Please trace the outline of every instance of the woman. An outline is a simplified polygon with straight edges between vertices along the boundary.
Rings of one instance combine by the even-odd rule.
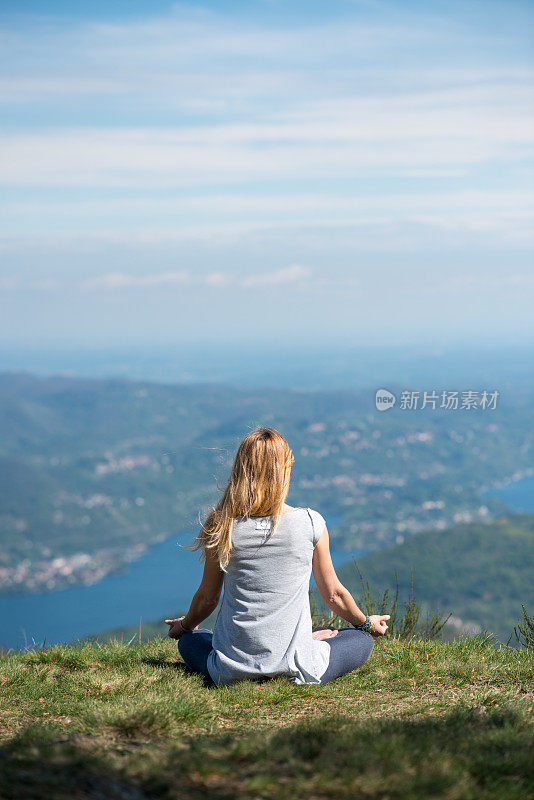
[[[201,549],[205,567],[202,581],[184,618],[164,620],[169,626],[168,636],[179,640],[178,649],[185,663],[194,671],[203,675],[207,685],[226,686],[243,679],[262,679],[285,676],[296,684],[326,683],[363,665],[373,650],[373,637],[384,636],[389,615],[366,616],[357,606],[351,594],[338,580],[330,556],[328,531],[323,517],[316,510],[288,506],[285,501],[289,490],[293,454],[283,436],[274,429],[262,427],[245,436],[236,454],[228,484],[221,499],[203,525],[193,550]],[[326,606],[354,627],[313,629],[308,595],[311,570]],[[224,595],[213,632],[198,627],[217,607],[224,583]]]

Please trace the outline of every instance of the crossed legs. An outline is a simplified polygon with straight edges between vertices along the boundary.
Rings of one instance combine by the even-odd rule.
[[[349,627],[338,629],[337,635],[324,640],[330,647],[330,657],[329,664],[325,672],[321,677],[321,684],[329,682],[336,678],[353,671],[364,665],[370,656],[374,645],[374,638],[370,633]]]
[[[329,682],[340,676],[357,669],[367,662],[370,656],[374,645],[373,635],[364,631],[360,631],[351,627],[339,629],[337,635],[325,640],[330,648],[330,658],[328,666],[325,672],[321,677],[321,684]],[[213,633],[208,629],[198,629],[182,635],[178,641],[178,648],[184,662],[193,671],[204,676],[206,686],[215,685],[207,669],[207,658],[212,649],[212,641]]]
[[[186,665],[193,671],[204,676],[206,686],[215,685],[207,669],[207,658],[212,649],[212,640],[213,634],[211,630],[207,629],[197,629],[182,635],[178,641],[178,649]]]

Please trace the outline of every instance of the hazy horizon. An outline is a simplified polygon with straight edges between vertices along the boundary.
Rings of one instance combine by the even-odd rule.
[[[44,376],[61,376],[87,378],[118,378],[166,383],[221,383],[247,388],[262,386],[277,388],[316,390],[369,390],[401,385],[405,388],[477,389],[498,390],[505,393],[515,387],[532,387],[534,380],[534,347],[495,347],[488,344],[482,347],[392,346],[332,346],[324,342],[319,345],[303,347],[293,343],[282,349],[272,344],[240,343],[230,346],[220,343],[197,343],[188,345],[135,346],[96,348],[71,348],[7,350],[0,348],[0,374],[23,372]]]

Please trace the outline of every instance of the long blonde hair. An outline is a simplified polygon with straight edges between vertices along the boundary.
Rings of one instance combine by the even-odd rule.
[[[201,559],[205,561],[208,549],[215,550],[222,570],[226,571],[232,546],[232,533],[234,518],[240,518],[273,516],[273,533],[277,528],[289,487],[291,467],[294,462],[293,454],[285,438],[273,428],[259,427],[244,438],[236,453],[228,483],[219,502],[209,514],[196,539],[197,544],[191,550],[202,549]]]

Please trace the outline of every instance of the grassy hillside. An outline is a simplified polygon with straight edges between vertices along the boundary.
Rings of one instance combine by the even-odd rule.
[[[0,657],[0,796],[6,800],[105,798],[109,800],[177,799],[294,800],[301,798],[375,798],[528,800],[534,797],[532,747],[534,732],[534,661],[532,649],[496,649],[482,637],[466,638],[453,644],[415,639],[408,642],[392,638],[376,640],[372,656],[364,667],[324,686],[295,686],[283,678],[259,684],[243,682],[224,689],[205,688],[201,678],[188,672],[178,653],[176,643],[167,638],[130,646],[115,642],[50,648]]]
[[[534,562],[534,515],[505,516],[489,524],[461,524],[444,531],[432,531],[414,535],[402,544],[390,546],[378,552],[365,555],[355,562],[373,591],[389,589],[390,593],[396,588],[395,569],[399,580],[399,598],[405,600],[410,592],[412,567],[414,591],[419,601],[444,613],[452,612],[455,619],[476,623],[483,628],[496,634],[505,644],[516,623],[521,602],[528,608],[534,607],[534,582],[532,578],[532,566]],[[354,563],[337,569],[341,581],[357,595],[363,587]]]

